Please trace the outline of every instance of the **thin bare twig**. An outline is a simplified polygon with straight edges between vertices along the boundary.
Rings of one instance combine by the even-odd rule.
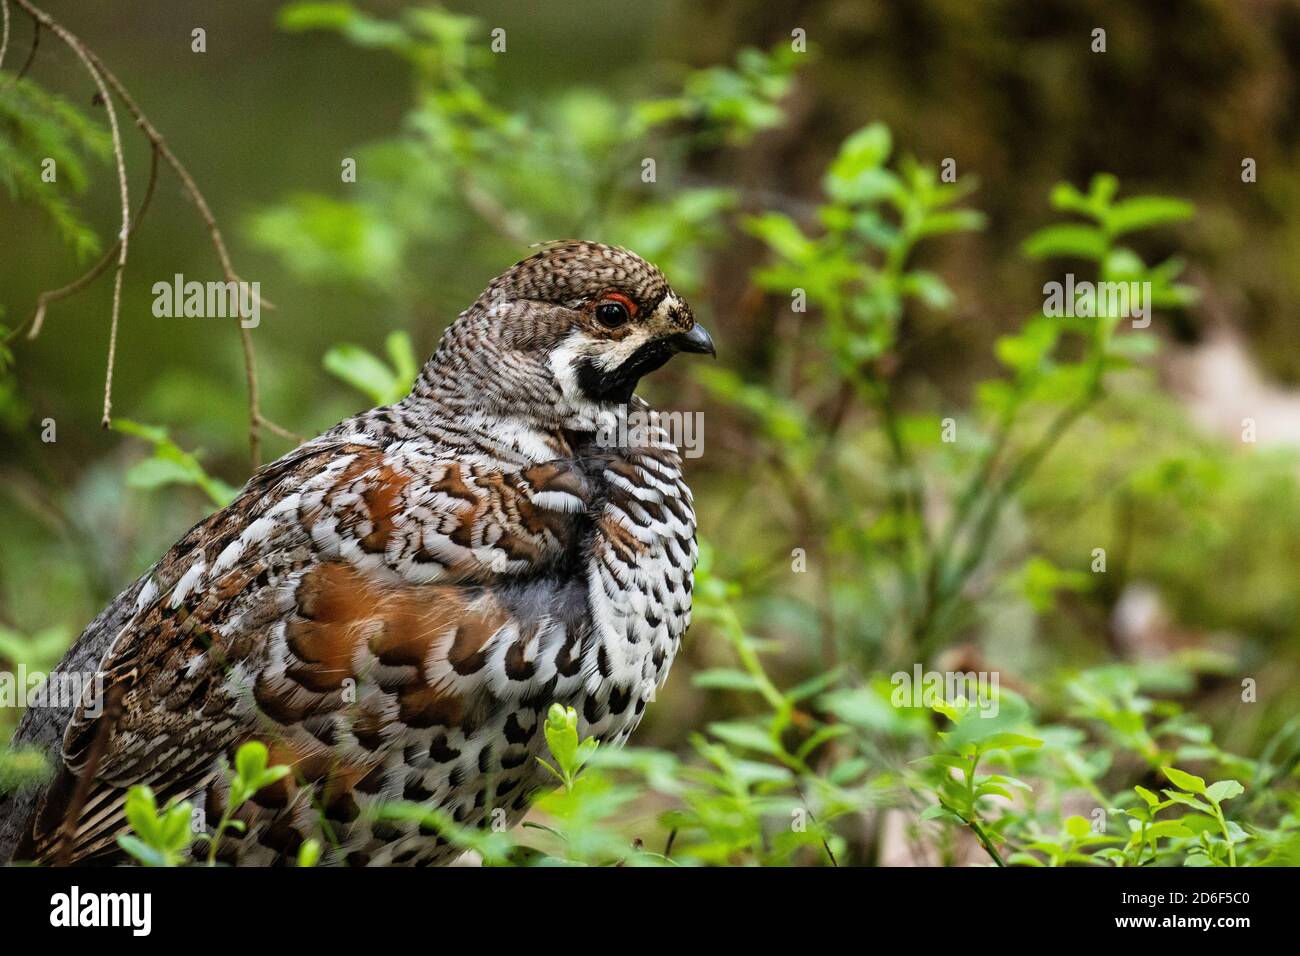
[[[187,169],[170,149],[164,138],[142,112],[122,83],[91,53],[92,57],[111,86],[136,119],[137,124],[181,180],[205,224],[227,282],[243,283],[234,269],[223,236],[205,198]],[[261,412],[259,384],[256,369],[256,361],[250,330],[238,321],[245,368],[248,393],[250,430],[249,435],[251,460],[254,468],[261,464],[261,426],[272,427],[277,434],[293,435],[267,419]],[[275,304],[260,298],[260,292],[256,292],[260,305],[273,309]],[[26,4],[29,0],[15,0]]]
[[[86,50],[77,37],[24,0],[16,0],[29,14],[38,19],[67,45],[82,62],[98,89],[108,114],[119,188],[121,211],[121,221],[112,305],[109,347],[104,391],[102,427],[108,428],[111,422],[111,395],[121,303],[121,294],[124,271],[128,255],[129,230],[131,222],[129,192],[122,142],[115,108],[109,91],[92,55]]]
[[[307,437],[298,433],[291,431],[264,417],[259,417],[259,423],[269,431],[278,436],[299,444],[307,440]]]
[[[224,239],[207,202],[188,170],[172,151],[161,134],[148,119],[123,84],[103,62],[77,38],[29,0],[13,0],[40,25],[47,27],[76,52],[101,88],[101,96],[107,101],[109,97],[104,85],[111,89],[135,119],[137,125],[162,158],[180,179],[186,192],[194,203],[206,227],[226,281],[242,283],[232,264]],[[249,433],[250,455],[255,469],[261,462],[261,440],[260,429],[264,426],[283,437],[297,437],[262,415],[255,357],[250,330],[239,323],[249,402]],[[257,295],[260,304],[272,309],[274,304]],[[116,132],[116,120],[109,103],[110,115]],[[124,262],[126,247],[124,240],[120,252]],[[124,218],[122,235],[125,241],[127,222]],[[110,385],[113,347],[110,343]],[[115,304],[121,293],[115,291]]]

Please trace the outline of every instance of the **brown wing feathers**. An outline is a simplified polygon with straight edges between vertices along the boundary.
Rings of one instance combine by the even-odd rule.
[[[282,534],[260,549],[250,546],[220,575],[200,577],[177,604],[175,594],[199,561],[211,569],[227,547],[296,483],[285,473],[259,475],[240,499],[182,539],[154,573],[169,585],[127,625],[104,662],[104,676],[128,686],[123,706],[81,817],[73,855],[78,859],[110,846],[122,822],[120,807],[127,785],[168,779],[178,796],[202,785],[217,757],[243,739],[261,736],[296,773],[256,801],[283,808],[302,784],[321,784],[328,801],[335,804],[382,762],[382,747],[397,725],[423,727],[460,724],[475,704],[463,698],[465,681],[485,665],[489,642],[511,619],[489,591],[470,583],[492,580],[491,562],[475,555],[482,550],[532,564],[560,554],[572,543],[575,505],[562,511],[536,506],[532,498],[549,491],[583,502],[589,483],[567,463],[548,463],[511,475],[451,462],[438,463],[423,484],[372,446],[344,446],[328,456],[353,456],[320,496],[299,509],[299,534]],[[318,522],[329,517],[339,553],[352,541],[362,554],[383,555],[393,542],[403,513],[415,497],[442,505],[427,528],[449,578],[462,584],[412,584],[395,575],[367,573],[345,559],[322,560]],[[80,769],[100,722],[79,709],[65,736],[65,759],[72,775]],[[249,681],[258,718],[240,718],[231,668],[266,659]],[[33,836],[37,859],[50,859],[57,842],[57,800],[52,799]],[[386,708],[354,696],[364,677],[396,699]],[[325,463],[319,454],[287,463],[297,475],[309,476]],[[269,660],[269,639],[278,627],[283,638],[283,667]],[[340,713],[351,750],[338,748],[333,715]],[[284,558],[311,539],[311,557],[300,562]],[[527,667],[521,648],[511,654],[516,673]],[[331,727],[324,742],[306,728]]]

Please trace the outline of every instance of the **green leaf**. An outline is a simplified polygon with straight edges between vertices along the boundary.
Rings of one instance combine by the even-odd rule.
[[[1205,795],[1213,802],[1217,803],[1240,796],[1244,791],[1243,787],[1237,780],[1223,780],[1210,785],[1205,791]]]
[[[1210,805],[1201,800],[1182,792],[1169,790],[1164,790],[1165,795],[1172,801],[1177,803],[1195,808],[1203,813],[1212,815],[1214,811]]]
[[[799,746],[796,753],[797,759],[804,760],[818,748],[827,742],[853,732],[852,728],[844,724],[833,724],[824,727],[812,735]]]
[[[134,836],[124,834],[117,837],[118,845],[142,865],[148,867],[164,867],[168,865],[168,860],[162,852],[150,846]]]
[[[124,803],[124,813],[131,828],[147,842],[153,844],[158,842],[161,834],[160,823],[158,817],[156,799],[151,789],[146,785],[138,785],[130,788]]]
[[[1160,801],[1158,796],[1149,790],[1139,785],[1134,787],[1135,792],[1146,802],[1148,806],[1153,807],[1157,805]]]
[[[912,763],[919,765],[930,765],[950,768],[965,774],[971,770],[971,762],[969,758],[947,753],[934,753],[917,758]]]
[[[837,786],[847,786],[859,778],[871,768],[871,763],[865,758],[859,758],[844,759],[834,765],[827,776],[828,781]]]
[[[1044,228],[1031,235],[1022,245],[1023,252],[1032,258],[1039,259],[1058,257],[1065,258],[1083,258],[1100,262],[1105,255],[1108,244],[1105,234],[1095,227],[1077,224],[1060,224]]]
[[[178,850],[184,849],[191,839],[191,821],[192,805],[188,802],[183,802],[169,808],[162,820],[161,839],[162,846],[167,849]]]
[[[408,333],[398,330],[390,333],[385,340],[385,349],[393,366],[395,383],[405,394],[412,386],[419,371],[419,361]]]
[[[140,488],[153,488],[166,484],[178,483],[199,486],[218,507],[223,507],[235,499],[236,490],[224,482],[209,476],[200,464],[196,454],[185,452],[169,438],[166,429],[141,424],[125,419],[115,419],[111,425],[114,430],[141,438],[153,445],[153,457],[137,464],[127,474],[127,485]]]
[[[1125,233],[1186,220],[1194,215],[1194,205],[1180,199],[1156,196],[1140,196],[1121,201],[1111,206],[1105,221],[1111,235],[1120,235]]]
[[[826,175],[826,191],[836,201],[847,203],[864,203],[876,201],[895,192],[898,187],[897,176],[882,168],[892,149],[892,138],[888,128],[882,123],[874,123],[847,137]]]
[[[1089,203],[1095,209],[1104,209],[1109,208],[1111,202],[1119,187],[1119,181],[1113,174],[1105,173],[1099,173],[1094,175],[1089,185]]]
[[[1062,182],[1055,185],[1049,194],[1049,202],[1054,209],[1090,216],[1094,214],[1094,208],[1087,197],[1082,194],[1071,184],[1067,182]]]
[[[985,216],[977,210],[965,209],[946,210],[931,212],[926,215],[917,229],[917,237],[927,237],[957,232],[981,230],[985,224]]]
[[[559,771],[542,762],[565,783],[566,787],[572,787],[576,775],[595,749],[597,743],[593,738],[580,742],[577,730],[577,714],[573,708],[554,703],[550,707],[544,729],[546,739]]]
[[[1020,734],[1007,732],[999,732],[980,741],[981,748],[985,751],[994,750],[1005,750],[1025,748],[1037,748],[1043,746],[1043,741],[1039,739]]]
[[[1181,821],[1159,821],[1152,824],[1146,828],[1146,837],[1148,841],[1152,841],[1163,838],[1182,837],[1191,837],[1196,834]]]
[[[368,396],[378,404],[387,404],[401,397],[397,378],[385,363],[361,347],[353,344],[341,344],[332,347],[324,356],[323,363],[326,370]]]
[[[535,758],[544,768],[562,784],[567,784],[568,782],[562,773],[544,759],[539,756]]]
[[[282,29],[290,32],[311,29],[341,28],[355,15],[355,11],[349,2],[299,2],[286,5],[279,10],[277,17],[277,25]]]
[[[758,216],[747,217],[743,222],[747,231],[761,239],[774,251],[784,258],[793,262],[803,262],[811,256],[813,249],[813,244],[792,219],[780,213],[771,212]]]
[[[268,759],[268,750],[264,743],[257,741],[249,741],[240,746],[236,754],[236,769],[240,776],[246,780],[256,779],[266,767]]]
[[[1071,837],[1077,840],[1087,837],[1091,832],[1091,826],[1088,820],[1082,816],[1075,815],[1068,817],[1065,821],[1065,830]]]
[[[767,732],[753,724],[737,722],[715,722],[708,726],[709,733],[733,745],[772,755],[778,754],[780,749]]]
[[[1161,768],[1166,777],[1176,786],[1185,791],[1198,794],[1206,794],[1206,784],[1202,778],[1175,768],[1166,766]]]
[[[783,696],[789,701],[797,702],[820,694],[836,684],[843,675],[843,668],[836,668],[806,680],[784,692]]]
[[[307,839],[299,848],[297,859],[297,867],[314,867],[318,862],[322,853],[322,847],[319,841],[312,839]]]
[[[177,461],[160,458],[147,458],[130,467],[126,474],[126,483],[129,487],[145,490],[153,489],[169,484],[193,484],[195,476],[192,469]]]
[[[691,679],[694,686],[716,690],[731,690],[751,692],[758,692],[762,690],[763,684],[752,675],[746,672],[729,669],[711,669],[695,673]]]
[[[937,275],[928,271],[915,270],[904,275],[899,284],[899,294],[918,298],[929,307],[938,311],[946,311],[955,304],[955,297],[948,285]]]
[[[935,804],[927,807],[923,810],[919,816],[920,820],[942,819],[960,825],[965,825],[965,821],[957,814],[947,807],[941,804]]]

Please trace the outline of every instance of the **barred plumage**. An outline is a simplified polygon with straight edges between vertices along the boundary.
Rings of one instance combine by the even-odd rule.
[[[677,351],[712,351],[712,344],[658,270],[630,252],[592,242],[551,245],[498,277],[449,328],[407,399],[354,416],[259,471],[230,506],[199,523],[88,627],[59,668],[100,670],[106,686],[120,688],[122,703],[70,846],[77,862],[113,859],[126,789],[135,782],[196,801],[211,828],[220,819],[226,799],[223,769],[240,743],[256,738],[294,772],[237,811],[248,828],[222,837],[219,858],[242,864],[282,863],[309,837],[321,839],[330,862],[357,864],[442,864],[457,854],[444,838],[414,822],[380,817],[380,805],[402,799],[441,809],[465,826],[482,825],[496,808],[513,825],[539,784],[540,723],[552,701],[576,707],[580,733],[619,744],[631,734],[655,688],[663,683],[690,618],[696,523],[677,450],[651,410],[631,394],[637,380]],[[102,716],[84,708],[29,710],[15,739],[49,751],[59,771],[47,788],[0,801],[0,859],[54,859],[60,830]],[[601,438],[610,416],[631,410],[649,419],[636,444],[610,445]]]

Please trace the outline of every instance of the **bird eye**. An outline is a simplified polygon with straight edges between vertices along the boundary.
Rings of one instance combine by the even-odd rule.
[[[627,307],[623,303],[612,301],[606,301],[599,304],[595,311],[595,316],[600,323],[607,328],[613,329],[627,322],[630,317]]]

